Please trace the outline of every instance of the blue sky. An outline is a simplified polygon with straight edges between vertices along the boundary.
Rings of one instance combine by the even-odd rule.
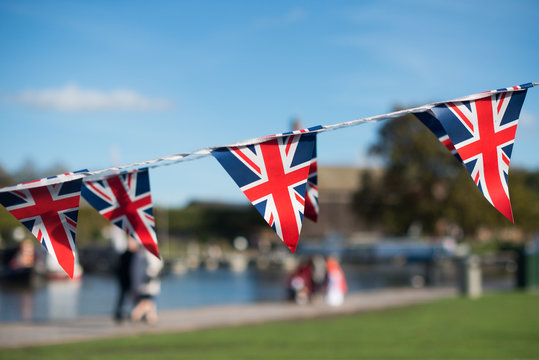
[[[234,1],[0,1],[0,119],[3,131],[0,143],[0,165],[14,171],[29,159],[43,169],[59,163],[71,170],[107,168],[113,164],[125,164],[290,130],[291,118],[300,117],[305,127],[337,123],[389,112],[394,105],[413,106],[539,80],[539,1],[282,1],[260,2]],[[193,199],[243,202],[243,195],[213,158],[204,159],[155,169],[151,172],[152,192],[155,202],[172,206],[182,205]],[[375,139],[379,124],[367,124],[318,135],[318,151],[321,164],[370,165],[365,151]],[[539,88],[531,88],[524,104],[511,165],[539,169],[536,140],[539,135]]]

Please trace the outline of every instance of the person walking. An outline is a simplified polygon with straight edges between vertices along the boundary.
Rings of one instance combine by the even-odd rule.
[[[155,324],[158,320],[155,298],[159,295],[161,287],[160,274],[163,266],[162,261],[141,246],[134,257],[132,267],[133,285],[133,289],[135,293],[135,305],[131,313],[131,321],[145,321],[150,324]]]
[[[340,306],[344,301],[344,296],[348,290],[346,280],[342,269],[337,260],[333,257],[329,256],[326,260],[326,268],[327,274],[326,287],[326,291],[325,300],[328,305],[333,306]]]
[[[126,313],[129,314],[130,310],[126,312],[127,303],[133,301],[132,267],[133,259],[140,247],[135,239],[126,236],[122,231],[121,233],[117,232],[116,235],[118,238],[123,239],[123,243],[117,240],[114,244],[118,246],[117,248],[119,253],[116,273],[118,282],[119,290],[114,312],[114,320],[120,324],[126,317]],[[118,243],[123,244],[123,248],[116,244]]]

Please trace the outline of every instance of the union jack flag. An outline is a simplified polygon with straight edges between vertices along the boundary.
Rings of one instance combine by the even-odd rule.
[[[0,191],[0,203],[35,236],[68,275],[73,278],[75,263],[75,239],[82,180],[77,173],[88,171],[82,170],[78,172],[65,174],[18,185],[16,190]],[[61,181],[68,178],[70,181]],[[48,185],[51,181],[56,183]]]
[[[514,222],[510,201],[507,182],[510,160],[520,113],[526,94],[526,90],[521,90],[521,87],[514,87],[509,91],[496,92],[474,101],[447,102],[430,109],[443,126],[472,178],[487,200],[506,217]]]
[[[229,174],[250,201],[291,251],[295,252],[300,233],[306,202],[305,198],[308,178],[310,171],[315,147],[316,133],[308,133],[304,130],[295,132],[290,135],[274,138],[255,145],[224,147],[213,150],[212,154]]]
[[[123,230],[130,236],[134,238],[155,256],[159,258],[157,241],[150,189],[149,176],[149,170],[146,168],[136,170],[100,180],[92,181],[85,181],[82,190],[82,195],[88,202],[92,206],[102,215],[114,224]]]

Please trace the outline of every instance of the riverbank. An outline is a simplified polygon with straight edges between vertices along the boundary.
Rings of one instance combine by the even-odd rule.
[[[406,289],[389,289],[349,294],[342,306],[334,308],[328,306],[319,299],[315,300],[313,304],[305,306],[298,306],[292,303],[276,302],[246,304],[174,310],[159,311],[159,322],[155,325],[125,323],[117,324],[108,317],[86,317],[71,321],[38,323],[16,323],[0,324],[0,348],[13,348],[37,345],[56,344],[96,339],[130,336],[148,333],[185,332],[204,329],[260,323],[284,320],[306,319],[341,314],[348,314],[378,309],[404,306],[428,302],[437,299],[457,296],[454,288]]]

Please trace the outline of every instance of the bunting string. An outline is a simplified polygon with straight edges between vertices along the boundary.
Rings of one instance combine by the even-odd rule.
[[[259,144],[269,140],[294,134],[307,133],[316,133],[330,131],[359,125],[365,123],[382,121],[400,117],[405,115],[425,112],[439,105],[451,102],[471,101],[483,98],[500,93],[505,92],[522,91],[535,86],[539,85],[539,81],[518,86],[498,89],[466,96],[447,101],[442,101],[431,103],[417,107],[405,109],[380,115],[352,120],[335,124],[318,126],[307,129],[254,138],[237,142],[229,145],[215,146],[204,148],[188,153],[173,154],[149,160],[92,171],[82,171],[69,175],[65,174],[54,176],[46,179],[41,179],[42,182],[36,181],[19,184],[13,186],[1,188],[0,192],[18,190],[24,188],[28,188],[45,185],[51,185],[69,180],[73,180],[92,176],[89,180],[103,179],[108,177],[117,176],[120,172],[142,167],[153,168],[172,165],[186,161],[191,161],[210,156],[212,151],[220,148],[229,147],[239,147]]]
[[[150,160],[93,171],[83,170],[54,176],[0,189],[0,202],[22,225],[26,226],[57,261],[70,277],[74,275],[75,255],[75,239],[79,205],[81,195],[108,220],[134,238],[152,254],[159,257],[150,189],[149,169],[213,156],[233,179],[244,194],[291,251],[295,253],[304,216],[315,222],[318,216],[317,155],[317,134],[371,122],[376,122],[414,114],[466,168],[483,196],[510,221],[514,222],[507,182],[512,150],[521,109],[528,89],[539,83],[528,83],[522,85],[479,93],[447,101],[442,101],[380,115],[329,125],[324,125],[241,141],[228,145],[203,148],[189,153],[174,154]]]

